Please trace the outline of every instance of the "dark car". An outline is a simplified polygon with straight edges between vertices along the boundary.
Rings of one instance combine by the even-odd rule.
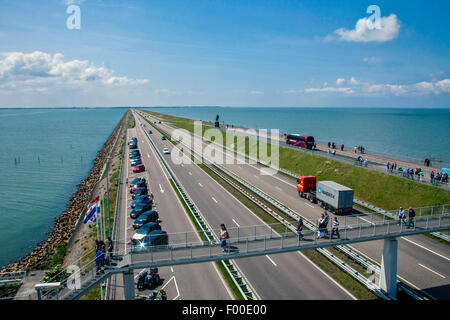
[[[131,144],[130,144],[129,148],[132,149],[137,149],[137,144],[133,144],[135,143]]]
[[[134,179],[133,180],[130,184],[130,187],[135,187],[133,186],[140,187],[146,186],[147,183],[145,178],[142,177],[138,177]]]
[[[134,201],[137,196],[146,195],[148,194],[148,189],[145,187],[141,188],[136,189],[132,195],[132,198]]]
[[[158,221],[159,217],[158,213],[156,211],[152,210],[150,210],[143,212],[134,222],[133,227],[134,229],[138,229],[147,224],[152,222],[153,223],[160,223],[160,221]],[[150,229],[149,233],[151,231]]]
[[[142,195],[144,196],[140,196],[134,201],[132,201],[130,206],[131,208],[135,208],[136,205],[153,204],[153,200],[149,198],[149,195]]]
[[[138,217],[143,213],[147,211],[152,210],[152,204],[144,204],[140,205],[136,205],[134,209],[130,212],[130,216],[132,219],[136,219]]]
[[[150,250],[150,247],[157,246],[168,246],[168,235],[166,231],[160,230],[156,230],[151,232],[143,238],[137,243],[133,249],[133,252],[145,252]],[[151,249],[155,249],[157,248],[153,248]]]
[[[152,134],[152,130],[149,130],[149,134]]]
[[[129,153],[129,157],[130,159],[136,157],[136,156],[140,156],[140,151],[138,150],[134,150],[130,152]]]
[[[159,222],[149,222],[151,223],[147,223],[141,226],[131,239],[131,242],[134,244],[141,240],[146,236],[152,232],[157,230],[161,230],[161,226],[160,226]]]
[[[134,193],[136,189],[141,188],[145,188],[143,187],[147,188],[147,184],[145,180],[143,181],[141,180],[136,183],[131,185],[129,191],[131,192],[129,193]]]
[[[162,135],[161,140],[166,140],[166,138],[167,137],[163,136]]]

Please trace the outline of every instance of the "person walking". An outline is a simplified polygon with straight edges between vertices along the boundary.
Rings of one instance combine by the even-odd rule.
[[[323,228],[324,233],[325,231],[325,235],[328,234],[327,226],[329,221],[329,216],[326,210],[324,212],[323,223],[322,221]]]
[[[220,228],[221,228],[219,233],[220,243],[221,248],[222,246],[223,252],[226,252],[227,240],[229,237],[228,231],[227,230],[225,226],[225,224],[221,224]]]
[[[409,217],[408,228],[414,227],[414,222],[415,212],[413,208],[411,207],[409,208],[408,217]]]
[[[297,226],[297,230],[299,242],[303,237],[303,232],[302,234],[304,223],[303,225],[303,221],[301,217],[300,216]]]
[[[111,239],[111,237],[108,237],[107,248],[107,259],[108,265],[110,264],[111,260],[113,257],[113,251],[114,247],[113,242]]]
[[[334,234],[336,234],[338,239],[340,238],[339,229],[339,222],[337,218],[338,217],[334,217],[332,228],[332,230],[330,238],[332,239]]]
[[[321,214],[321,216],[318,220],[318,238],[320,238],[324,235],[323,228],[324,214]]]
[[[405,222],[406,217],[405,216],[405,212],[403,208],[404,207],[400,207],[399,211],[399,215],[398,217],[399,219],[398,222],[399,227],[403,221],[404,226],[405,224],[406,226],[406,220]]]
[[[389,171],[390,164],[388,161],[386,167],[387,167],[387,171]]]
[[[364,161],[364,166],[367,167],[368,167],[368,161],[367,157]]]
[[[164,289],[160,289],[162,290],[159,290],[159,292],[161,300],[167,300],[167,294],[165,290]]]
[[[96,273],[98,273],[100,272],[103,265],[103,254],[101,250],[98,250],[95,257],[96,271]]]
[[[357,151],[357,146],[355,146],[354,148],[354,152],[356,155]]]
[[[341,144],[341,151],[345,150],[344,149],[344,144]]]

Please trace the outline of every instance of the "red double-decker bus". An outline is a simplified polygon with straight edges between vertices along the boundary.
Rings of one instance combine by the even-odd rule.
[[[313,136],[296,134],[288,134],[286,138],[286,144],[287,144],[304,148],[312,149],[314,146],[315,141]]]

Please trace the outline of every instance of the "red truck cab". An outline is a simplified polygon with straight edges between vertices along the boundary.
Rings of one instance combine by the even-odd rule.
[[[297,180],[297,190],[299,194],[300,194],[317,190],[316,189],[316,177],[314,176],[299,176],[299,178]]]

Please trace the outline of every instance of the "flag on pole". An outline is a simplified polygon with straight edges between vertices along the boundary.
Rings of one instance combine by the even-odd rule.
[[[85,224],[89,223],[93,223],[97,222],[97,214],[100,210],[99,203],[99,197],[96,197],[96,198],[92,200],[89,202],[89,206],[85,214],[84,223]]]

